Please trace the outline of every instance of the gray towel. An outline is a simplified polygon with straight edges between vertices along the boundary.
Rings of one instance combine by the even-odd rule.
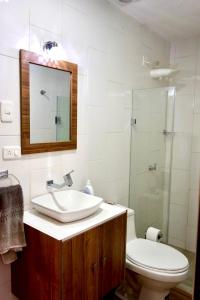
[[[6,264],[10,263],[16,260],[17,258],[16,252],[22,250],[22,247],[26,246],[24,231],[23,220],[23,196],[22,189],[20,185],[13,186],[5,187],[0,188],[0,253],[3,263]]]

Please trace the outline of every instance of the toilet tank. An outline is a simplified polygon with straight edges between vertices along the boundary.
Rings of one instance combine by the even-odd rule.
[[[134,239],[138,237],[136,236],[135,223],[135,211],[132,209],[128,208],[127,211],[127,242],[129,242],[129,241]]]

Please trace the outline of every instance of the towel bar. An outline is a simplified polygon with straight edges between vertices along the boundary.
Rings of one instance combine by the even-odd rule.
[[[0,179],[6,179],[10,176],[14,178],[18,183],[19,185],[20,183],[20,182],[18,178],[13,174],[8,172],[8,170],[2,170],[4,171],[0,171]]]

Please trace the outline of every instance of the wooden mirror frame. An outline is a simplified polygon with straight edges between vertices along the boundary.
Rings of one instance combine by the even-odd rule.
[[[77,69],[78,69],[77,65],[72,63],[60,60],[54,61],[47,59],[41,55],[28,51],[24,50],[20,50],[20,75],[21,113],[21,154],[27,154],[56,151],[76,149],[77,147]],[[61,142],[38,143],[32,144],[30,142],[30,80],[29,65],[30,63],[51,68],[65,71],[70,72],[71,76],[70,77],[70,140]]]

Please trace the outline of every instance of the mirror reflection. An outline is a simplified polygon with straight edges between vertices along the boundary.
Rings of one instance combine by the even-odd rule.
[[[63,142],[70,141],[70,72],[69,72],[48,67],[31,63],[29,64],[30,80],[30,144],[40,143]]]

